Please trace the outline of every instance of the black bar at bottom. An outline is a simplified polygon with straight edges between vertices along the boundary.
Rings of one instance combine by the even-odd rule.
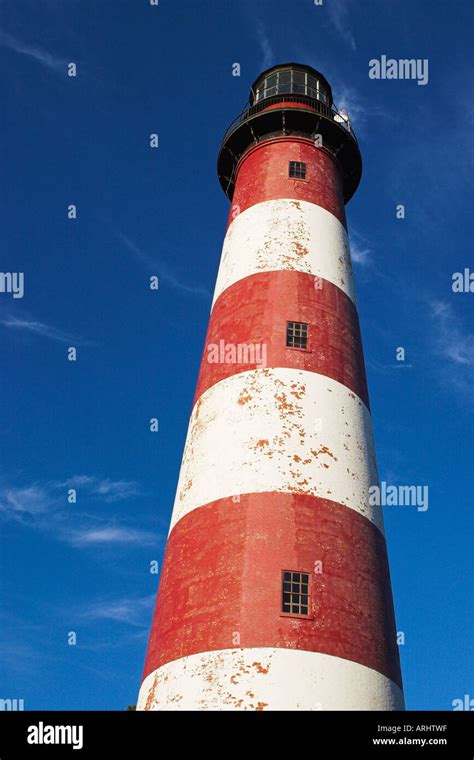
[[[16,760],[24,757],[79,758],[112,757],[150,758],[176,751],[180,755],[187,744],[195,752],[223,755],[230,751],[245,753],[245,757],[254,757],[260,746],[268,755],[268,742],[277,742],[281,750],[285,745],[294,753],[309,753],[318,758],[339,757],[342,752],[356,753],[362,757],[452,758],[456,760],[474,760],[474,722],[472,712],[417,711],[391,713],[383,712],[162,712],[148,713],[128,711],[121,712],[29,711],[27,712],[0,712],[0,760]]]

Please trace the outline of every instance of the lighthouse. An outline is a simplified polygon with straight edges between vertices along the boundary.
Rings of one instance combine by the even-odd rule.
[[[231,204],[200,370],[185,445],[137,708],[150,710],[402,710],[404,705],[388,560],[381,508],[371,503],[370,491],[378,482],[371,417],[344,208],[357,189],[361,175],[361,155],[348,116],[334,108],[331,87],[323,75],[309,66],[291,63],[272,67],[261,74],[251,88],[248,106],[226,132],[218,157],[218,179]]]

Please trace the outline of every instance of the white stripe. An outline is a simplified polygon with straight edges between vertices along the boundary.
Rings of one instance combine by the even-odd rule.
[[[222,255],[215,290],[213,303],[226,288],[243,278],[261,272],[279,270],[294,270],[308,273],[325,279],[339,287],[355,302],[355,295],[347,232],[342,224],[332,213],[313,203],[291,199],[280,199],[267,201],[253,205],[238,215],[229,226],[223,245]]]
[[[215,500],[244,493],[269,492],[302,492],[333,500],[361,513],[383,530],[381,507],[369,506],[369,487],[378,483],[370,415],[364,403],[344,385],[317,373],[291,368],[267,368],[243,372],[221,380],[206,391],[196,403],[191,416],[176,495],[170,530],[177,521],[194,509]]]
[[[142,683],[137,704],[137,710],[399,710],[404,710],[403,693],[397,684],[375,670],[351,661],[321,653],[282,648],[251,648],[222,650],[200,653],[169,662],[148,675]]]

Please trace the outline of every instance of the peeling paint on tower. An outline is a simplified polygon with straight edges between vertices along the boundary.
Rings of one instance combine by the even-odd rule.
[[[218,159],[219,181],[232,202],[202,360],[184,451],[137,708],[143,710],[398,710],[404,706],[387,551],[381,510],[369,503],[370,488],[378,483],[369,399],[344,208],[356,190],[361,176],[361,154],[349,123],[334,110],[329,82],[313,68],[289,63],[266,71],[253,84],[248,108],[226,133]],[[257,364],[255,357],[209,362],[209,346],[265,346],[265,363]],[[314,142],[314,134],[322,134],[322,144]]]

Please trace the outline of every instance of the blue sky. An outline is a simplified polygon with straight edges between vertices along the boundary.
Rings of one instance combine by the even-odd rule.
[[[0,500],[2,581],[0,698],[24,698],[26,709],[121,709],[136,702],[157,583],[149,562],[161,562],[229,206],[216,178],[216,158],[224,130],[245,105],[250,85],[264,67],[295,60],[319,68],[332,84],[336,105],[348,107],[365,162],[361,186],[347,208],[381,480],[395,485],[429,485],[429,508],[386,507],[385,514],[398,628],[406,637],[400,648],[408,709],[450,709],[453,699],[473,695],[473,587],[472,582],[474,293],[452,293],[452,274],[472,265],[472,132],[474,124],[472,66],[474,8],[468,0],[449,3],[436,0],[325,0],[319,8],[310,0],[163,1],[151,8],[146,0],[3,0],[0,6],[0,49],[2,118],[2,271],[25,272],[25,294],[21,300],[0,292],[0,334],[3,348]],[[429,59],[429,83],[368,79],[368,61],[381,56]],[[149,148],[149,133],[159,134],[159,149]],[[67,219],[67,205],[77,204],[77,220]],[[406,219],[395,219],[396,204],[405,204]],[[67,362],[67,347],[77,347],[77,362]],[[160,277],[159,291],[149,290],[149,276]],[[68,504],[67,489],[76,487],[77,504]],[[159,433],[149,432],[150,417],[159,418]],[[70,61],[78,65],[75,79],[65,75]],[[396,347],[405,347],[405,364],[396,361]],[[77,646],[67,645],[68,631],[77,632]],[[241,63],[241,78],[231,76],[234,62]]]

